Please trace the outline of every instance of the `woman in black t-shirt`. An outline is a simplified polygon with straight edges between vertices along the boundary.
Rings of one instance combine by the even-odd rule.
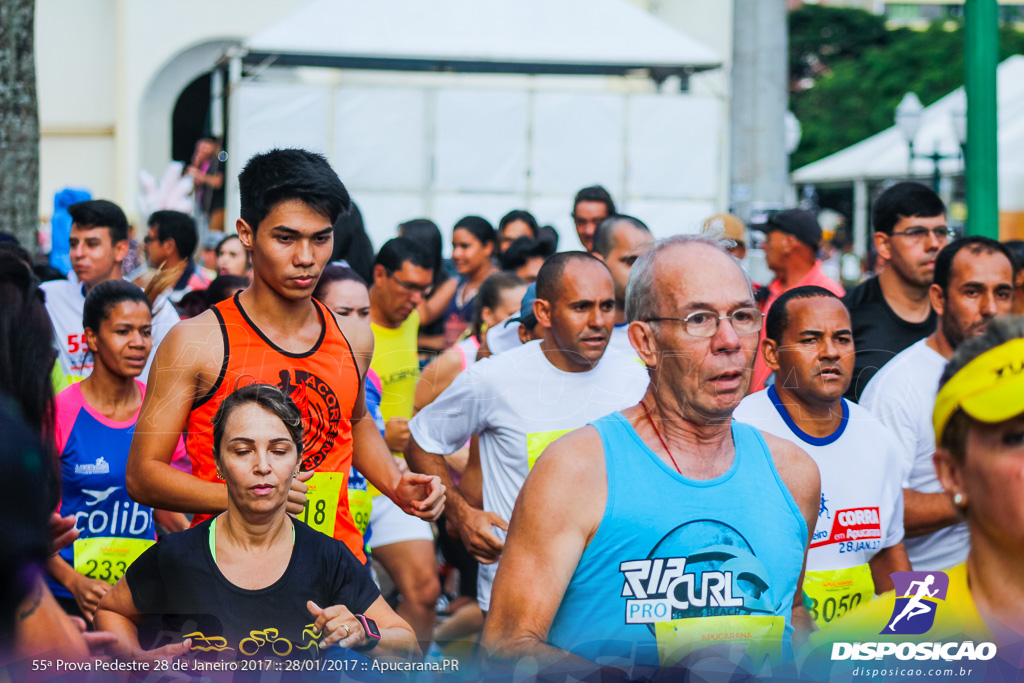
[[[126,659],[163,659],[185,655],[206,659],[318,658],[329,645],[401,656],[417,656],[419,647],[412,629],[385,603],[368,572],[344,544],[285,514],[289,493],[301,460],[302,426],[300,410],[279,389],[262,383],[236,389],[223,403],[214,419],[214,447],[218,476],[227,484],[227,511],[197,526],[162,540],[142,554],[102,600],[96,614],[96,626],[120,637],[115,654]]]

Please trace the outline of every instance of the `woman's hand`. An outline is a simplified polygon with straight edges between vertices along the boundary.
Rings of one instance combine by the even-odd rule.
[[[110,589],[110,584],[100,580],[90,578],[76,572],[77,576],[66,588],[72,593],[79,608],[87,619],[91,623],[99,602]]]
[[[321,634],[320,647],[325,648],[336,643],[341,647],[357,649],[367,643],[368,638],[362,625],[354,616],[347,607],[340,605],[329,606],[325,610],[311,601],[307,601],[307,609],[315,619],[315,627]]]

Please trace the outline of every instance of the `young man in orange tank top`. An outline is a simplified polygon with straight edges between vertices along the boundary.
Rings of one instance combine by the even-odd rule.
[[[361,537],[355,529],[344,493],[351,464],[407,514],[434,521],[444,507],[444,488],[437,477],[400,471],[372,420],[365,413],[363,382],[374,350],[371,330],[335,314],[312,298],[312,292],[333,251],[333,222],[351,205],[348,193],[323,156],[300,150],[275,150],[252,157],[239,177],[241,216],[236,225],[240,241],[253,259],[253,284],[234,298],[172,328],[156,357],[128,459],[127,484],[130,497],[143,504],[194,514],[200,519],[227,509],[227,491],[212,469],[212,417],[223,398],[240,385],[260,380],[285,388],[303,411],[309,451],[289,497],[289,512],[345,542],[356,556],[365,562]],[[169,466],[178,435],[186,431],[194,475],[186,474]],[[307,493],[316,510],[307,509]]]

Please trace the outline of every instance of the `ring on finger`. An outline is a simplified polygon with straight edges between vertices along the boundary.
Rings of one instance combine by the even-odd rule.
[[[344,628],[346,633],[346,637],[350,635],[351,635],[351,629],[346,624],[342,624],[342,628]]]

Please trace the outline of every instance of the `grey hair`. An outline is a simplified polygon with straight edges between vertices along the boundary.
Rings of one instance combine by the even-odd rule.
[[[945,368],[939,382],[940,389],[968,364],[984,353],[1015,339],[1024,338],[1024,316],[1007,314],[995,317],[987,323],[984,333],[980,336],[966,340],[958,346]],[[956,461],[962,463],[966,454],[966,446],[967,430],[971,421],[962,410],[957,409],[947,422],[940,439],[939,445],[949,451]]]
[[[741,262],[729,253],[727,249],[732,241],[723,239],[714,233],[705,233],[674,236],[657,241],[638,258],[632,267],[626,290],[625,303],[625,310],[627,318],[630,322],[652,318],[659,316],[659,302],[655,284],[656,266],[659,256],[663,251],[677,246],[696,245],[703,245],[719,251],[733,262],[743,275],[751,298],[753,298],[752,280]]]

